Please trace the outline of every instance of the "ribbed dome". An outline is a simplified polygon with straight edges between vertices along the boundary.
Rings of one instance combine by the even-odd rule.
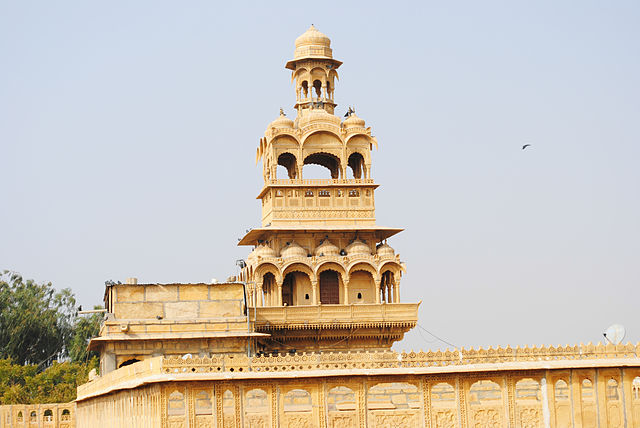
[[[303,257],[307,257],[307,251],[302,247],[295,242],[291,242],[281,250],[281,256],[283,259],[287,259]]]
[[[357,239],[354,241],[345,248],[347,255],[351,256],[356,255],[363,254],[370,255],[371,253],[370,247],[365,243]]]
[[[305,126],[314,125],[320,123],[325,123],[336,127],[336,130],[338,130],[340,125],[340,118],[337,116],[329,113],[323,109],[304,109],[299,115],[297,119],[299,128],[304,128]]]
[[[325,239],[314,251],[315,256],[335,256],[339,255],[339,248],[327,239]]]
[[[255,252],[257,256],[268,258],[275,257],[277,257],[276,251],[267,245],[263,244],[256,248]]]
[[[356,127],[363,128],[365,127],[365,120],[360,118],[354,113],[352,113],[343,123],[343,127],[347,129],[348,128],[352,128]]]
[[[317,46],[330,47],[330,39],[324,34],[318,31],[312,24],[309,29],[295,40],[295,44],[296,48],[307,46]]]
[[[290,119],[286,117],[282,112],[279,117],[270,123],[269,127],[282,128],[293,128],[294,126],[294,122]]]
[[[387,244],[385,243],[384,243],[377,247],[377,254],[381,257],[394,257],[395,253],[394,249]]]

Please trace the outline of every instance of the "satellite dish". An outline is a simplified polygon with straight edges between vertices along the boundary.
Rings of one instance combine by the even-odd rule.
[[[613,324],[602,334],[607,340],[610,343],[617,345],[621,343],[625,336],[625,329],[623,325],[617,324]]]

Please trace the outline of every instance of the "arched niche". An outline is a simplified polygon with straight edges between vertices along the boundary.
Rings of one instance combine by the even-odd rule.
[[[222,400],[222,410],[223,414],[224,424],[226,426],[228,425],[227,421],[231,421],[235,420],[235,397],[233,392],[229,388],[223,393]],[[233,426],[232,424],[228,426]]]
[[[469,389],[469,403],[475,405],[496,404],[502,401],[502,391],[500,387],[496,382],[489,380],[479,380],[471,385]]]
[[[640,402],[640,376],[638,376],[633,379],[632,384],[632,400]]]
[[[606,387],[606,393],[607,401],[618,401],[620,398],[619,386],[617,380],[611,378],[607,380]]]
[[[313,408],[313,403],[311,394],[307,391],[303,389],[294,389],[289,391],[284,395],[283,400],[283,409],[285,413],[308,413],[312,412]]]
[[[455,403],[456,399],[455,390],[454,386],[446,382],[441,382],[434,385],[430,388],[431,399],[432,403]]]
[[[523,401],[534,401],[538,402],[541,401],[541,393],[540,386],[539,382],[531,378],[520,379],[516,384],[515,389],[516,401],[520,400]]]
[[[292,268],[288,270],[284,277],[282,287],[282,304],[287,306],[310,305],[312,304],[312,290],[310,273],[310,269],[305,267],[304,269],[296,268],[299,264],[295,264]]]
[[[212,396],[209,391],[205,390],[199,390],[194,392],[194,397],[195,415],[212,415],[213,409]]]
[[[554,397],[556,401],[569,401],[569,388],[567,383],[564,379],[560,379],[556,381],[554,388]]]
[[[183,393],[175,389],[169,396],[167,402],[167,414],[170,416],[184,416],[185,412],[185,398]]]
[[[590,379],[586,378],[582,380],[581,385],[580,392],[581,390],[581,400],[584,401],[594,401],[595,399],[595,392],[593,383]]]
[[[374,275],[371,270],[365,269],[352,269],[349,278],[349,303],[359,304],[360,303],[376,303],[376,287]]]
[[[244,406],[246,414],[269,414],[269,401],[267,392],[259,388],[255,388],[250,390],[245,393],[245,406]]]
[[[421,406],[421,396],[416,385],[405,382],[382,382],[370,387],[367,393],[367,408],[371,410],[382,409],[392,410],[413,409],[419,409]]]
[[[329,389],[327,396],[327,407],[329,412],[343,412],[356,410],[356,399],[355,392],[347,386],[337,386]]]

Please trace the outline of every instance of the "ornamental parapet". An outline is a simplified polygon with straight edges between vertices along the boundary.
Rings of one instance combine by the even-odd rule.
[[[251,378],[262,379],[266,376],[305,377],[383,374],[388,375],[503,371],[508,370],[529,370],[555,368],[640,366],[640,343],[634,344],[606,345],[596,344],[557,346],[488,348],[419,352],[369,351],[335,352],[313,352],[254,356],[222,354],[209,357],[179,358],[154,357],[116,370],[78,387],[78,401],[122,389],[133,388],[148,383],[195,379],[226,380],[233,378]]]

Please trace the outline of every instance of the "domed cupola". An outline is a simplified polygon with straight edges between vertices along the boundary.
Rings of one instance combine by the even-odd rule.
[[[281,256],[283,259],[302,258],[307,257],[307,251],[302,247],[295,242],[291,242],[286,245],[281,251]]]
[[[327,36],[319,31],[312,25],[312,26],[295,40],[295,46],[294,57],[295,59],[306,58],[332,58],[332,51],[330,47],[331,41]]]
[[[344,128],[344,129],[355,128],[364,128],[365,126],[365,120],[361,118],[359,118],[354,112],[352,113],[351,113],[347,119],[346,118],[342,124]]]
[[[290,129],[294,127],[294,123],[292,119],[287,118],[282,110],[280,112],[280,116],[270,123],[269,128],[290,128]]]
[[[327,239],[326,239],[315,249],[314,254],[316,256],[335,256],[339,255],[339,248]]]
[[[345,248],[347,255],[351,256],[360,255],[370,255],[371,251],[369,245],[357,239],[350,244]]]
[[[265,258],[273,258],[277,257],[277,255],[274,249],[273,249],[269,246],[265,244],[261,244],[263,245],[258,246],[255,251],[256,255],[257,256]]]
[[[377,247],[377,255],[382,258],[391,258],[395,257],[395,252],[393,248],[391,247],[385,242]]]

